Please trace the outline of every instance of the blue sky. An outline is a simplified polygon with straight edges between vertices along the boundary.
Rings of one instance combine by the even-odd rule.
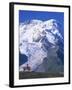
[[[37,11],[29,11],[23,10],[19,10],[19,23],[23,23],[23,22],[32,20],[33,19],[37,19],[45,21],[46,20],[51,19],[55,19],[61,23],[63,24],[64,18],[64,13],[62,12],[51,12]]]

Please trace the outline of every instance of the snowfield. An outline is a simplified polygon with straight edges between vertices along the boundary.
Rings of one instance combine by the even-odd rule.
[[[30,71],[35,71],[37,67],[43,63],[44,59],[44,58],[48,57],[48,51],[45,47],[45,46],[48,47],[50,45],[49,49],[50,48],[56,48],[56,44],[57,44],[59,38],[62,39],[63,39],[63,38],[60,32],[59,32],[60,30],[58,29],[58,25],[56,20],[52,19],[46,21],[36,20],[32,20],[28,23],[27,24],[25,23],[21,23],[19,27],[20,35],[20,41],[19,45],[20,53],[26,55],[28,57],[28,61],[21,65],[19,70],[22,71],[24,71],[24,67],[27,67],[28,64],[31,69]],[[56,50],[58,50],[57,48]]]

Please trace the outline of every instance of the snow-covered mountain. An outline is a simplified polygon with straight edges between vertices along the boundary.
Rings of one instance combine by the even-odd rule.
[[[60,56],[64,57],[62,56],[63,54],[63,47],[64,47],[63,43],[64,39],[63,41],[63,36],[61,35],[57,21],[53,19],[51,19],[46,21],[36,20],[32,20],[28,23],[21,23],[19,27],[20,33],[20,44],[19,42],[20,53],[26,55],[28,58],[27,62],[23,63],[24,64],[20,65],[20,71],[24,71],[24,66],[25,68],[28,64],[31,69],[30,71],[37,71],[39,72],[44,71],[48,71],[47,67],[47,65],[45,69],[41,70],[43,67],[38,69],[38,68],[41,64],[46,65],[45,64],[44,60],[45,61],[46,59],[46,63],[51,60],[54,62],[55,59],[56,65],[59,61],[61,64],[61,59],[64,59],[60,57]],[[53,59],[50,58],[54,57],[53,58]],[[57,63],[56,61],[57,59]],[[44,64],[42,63],[44,62]],[[52,64],[53,66],[53,63]]]

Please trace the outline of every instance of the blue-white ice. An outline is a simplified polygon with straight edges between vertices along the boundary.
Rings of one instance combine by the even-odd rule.
[[[50,49],[51,48],[55,48],[56,45],[58,41],[58,38],[55,37],[57,36],[62,39],[63,39],[63,38],[60,32],[59,32],[60,30],[58,29],[58,25],[56,20],[52,19],[51,19],[46,21],[36,20],[31,20],[30,23],[24,24],[25,23],[21,23],[19,27],[20,33],[20,41],[19,45],[20,43],[19,47],[20,51],[21,54],[25,54],[28,58],[28,61],[20,66],[20,71],[23,71],[23,68],[26,67],[27,63],[31,68],[31,71],[33,71],[43,62],[44,58],[48,56],[47,53],[48,55],[47,51],[48,52],[44,47],[44,42],[41,41],[45,38],[46,38],[46,39],[51,45]]]

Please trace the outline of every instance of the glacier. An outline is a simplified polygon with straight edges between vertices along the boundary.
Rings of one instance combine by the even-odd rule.
[[[60,47],[58,43],[60,40],[63,44],[62,40],[63,42],[63,36],[62,36],[58,27],[57,21],[54,19],[52,19],[44,21],[40,20],[34,20],[36,19],[32,20],[28,23],[20,23],[19,28],[19,33],[20,31],[19,38],[20,36],[19,49],[20,53],[26,55],[28,57],[28,61],[24,63],[21,66],[20,64],[19,71],[25,72],[23,71],[27,71],[29,70],[24,70],[24,67],[27,67],[27,64],[30,68],[29,72],[33,71],[40,72],[45,72],[49,70],[49,68],[48,70],[49,64],[48,67],[46,66],[45,66],[46,64],[47,62],[49,63],[50,62],[52,61],[50,61],[48,62],[48,61],[49,60],[51,59],[52,60],[53,63],[52,64],[53,66],[57,59],[57,63],[56,62],[55,67],[59,66],[58,64],[57,66],[58,61],[59,63],[60,61],[60,67],[58,68],[61,68],[61,61],[59,57],[57,55],[57,51],[59,51]],[[44,64],[43,66],[46,67],[46,68],[42,70],[43,67],[41,66],[44,62]],[[53,55],[53,59],[50,58],[52,58]],[[45,60],[46,62],[45,64]],[[58,70],[59,72],[59,69]],[[53,70],[52,71],[53,73]]]

